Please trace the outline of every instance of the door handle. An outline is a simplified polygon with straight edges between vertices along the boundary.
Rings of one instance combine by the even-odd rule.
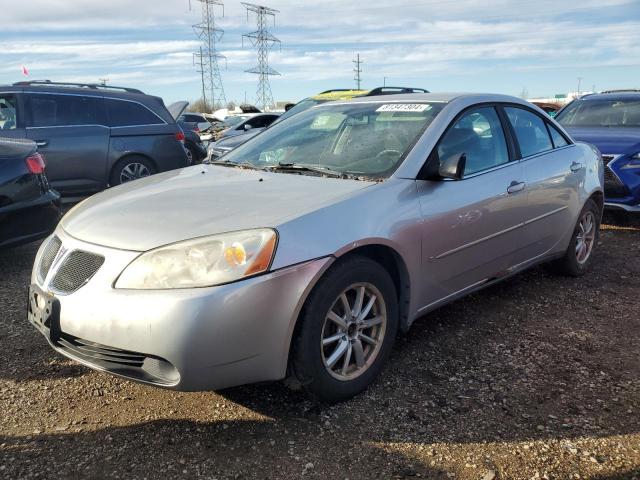
[[[584,166],[580,163],[576,162],[572,162],[570,169],[572,172],[576,172],[580,171],[583,167]]]
[[[47,146],[49,142],[46,140],[36,140],[36,143],[37,147],[45,147]]]
[[[509,194],[513,194],[524,190],[526,185],[526,183],[525,182],[521,182],[513,181],[507,189],[507,193]]]

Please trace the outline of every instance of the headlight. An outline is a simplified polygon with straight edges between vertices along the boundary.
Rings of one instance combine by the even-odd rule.
[[[629,161],[620,167],[622,169],[640,169],[640,152],[639,152],[635,154],[634,154]]]
[[[198,238],[161,247],[142,254],[126,267],[116,282],[115,288],[126,289],[165,289],[188,288],[212,286],[230,282],[267,271],[271,263],[276,248],[277,236],[273,229],[256,229]]]

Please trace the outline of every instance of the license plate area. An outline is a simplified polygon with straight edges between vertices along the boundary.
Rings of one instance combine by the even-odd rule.
[[[28,313],[28,320],[39,330],[52,341],[57,341],[60,336],[60,303],[54,296],[45,292],[36,285],[31,285],[29,290]]]

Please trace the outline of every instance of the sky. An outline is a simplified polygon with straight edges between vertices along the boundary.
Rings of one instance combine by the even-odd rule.
[[[362,88],[386,85],[422,87],[431,91],[504,93],[519,96],[526,91],[529,97],[551,96],[576,90],[581,76],[581,90],[640,87],[640,0],[549,0],[525,1],[503,0],[414,0],[377,1],[327,0],[318,3],[305,0],[265,0],[261,3],[279,11],[268,28],[283,44],[269,53],[269,65],[283,75],[270,78],[275,100],[296,101],[326,89],[355,87],[352,61],[359,52],[362,62]],[[177,100],[195,100],[201,96],[200,77],[193,64],[193,54],[200,45],[191,26],[200,21],[200,1],[188,0],[131,1],[127,0],[26,0],[3,2],[0,36],[0,85],[27,79],[50,79],[54,81],[96,82],[106,77],[110,84],[134,87],[164,98],[167,104]],[[255,16],[249,16],[239,1],[225,0],[224,10],[217,8],[219,26],[225,31],[218,48],[228,58],[220,66],[227,101],[255,101],[258,76],[243,72],[257,65],[257,54],[241,36],[256,29]],[[23,76],[22,65],[28,69],[29,77]]]

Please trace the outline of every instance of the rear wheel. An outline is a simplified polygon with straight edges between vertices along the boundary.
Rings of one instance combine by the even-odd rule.
[[[345,400],[364,390],[381,371],[393,346],[398,326],[398,305],[395,287],[387,271],[379,264],[365,257],[353,257],[337,264],[321,279],[305,303],[293,343],[292,370],[297,379],[309,393],[323,401],[332,403]]]
[[[599,236],[600,218],[600,211],[594,200],[588,200],[582,210],[575,228],[567,250],[562,258],[556,261],[553,265],[558,272],[566,275],[575,277],[580,276],[588,271],[592,262],[594,249]]]
[[[110,186],[115,186],[152,175],[156,173],[156,169],[149,160],[139,156],[129,156],[119,161],[114,167],[110,176]]]

